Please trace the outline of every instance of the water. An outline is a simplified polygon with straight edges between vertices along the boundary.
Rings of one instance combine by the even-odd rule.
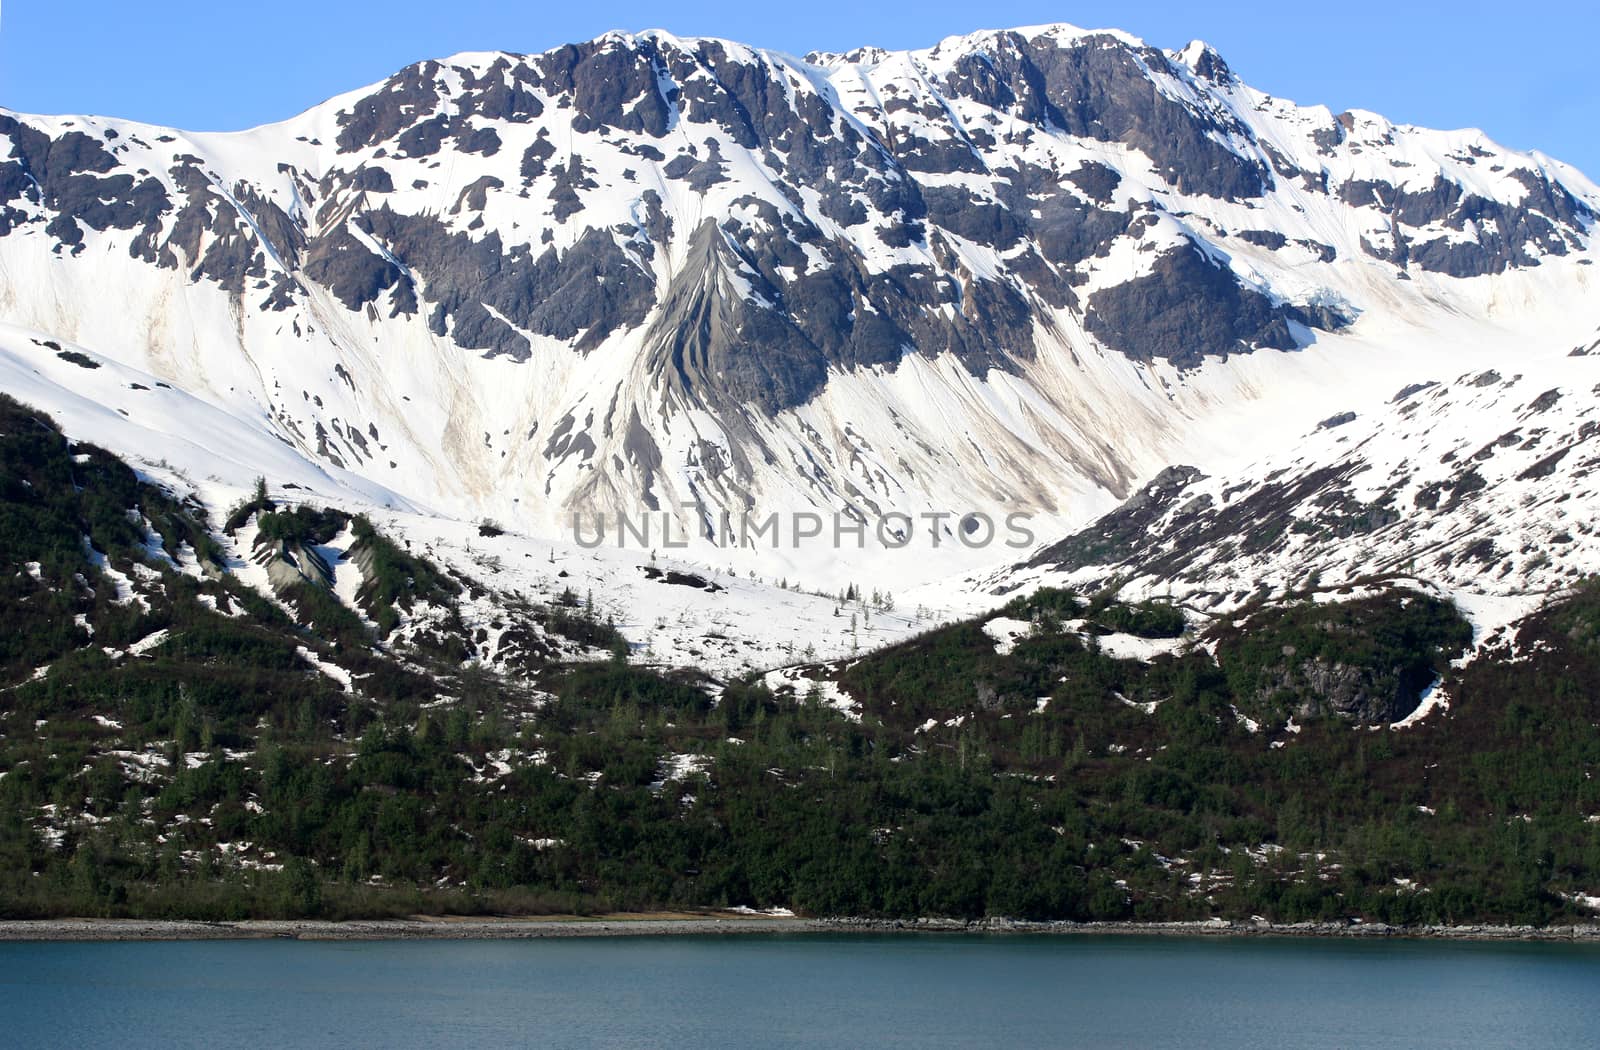
[[[728,938],[680,937],[521,941],[298,942],[284,941],[55,944],[0,944],[0,1045],[14,1047],[503,1047],[1233,1047],[1593,1047],[1600,1028],[1600,946],[1147,938],[796,937],[752,935]]]

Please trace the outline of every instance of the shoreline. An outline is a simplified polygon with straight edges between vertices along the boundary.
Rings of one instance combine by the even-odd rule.
[[[1026,936],[1243,937],[1447,940],[1473,942],[1543,942],[1600,944],[1600,924],[1539,927],[1484,924],[1408,927],[1379,924],[1313,923],[1280,924],[1218,920],[1168,923],[981,920],[885,920],[850,918],[819,919],[714,913],[667,917],[419,917],[404,919],[330,921],[308,920],[246,920],[226,922],[175,920],[97,919],[0,920],[0,942],[105,942],[287,939],[317,941],[444,940],[508,940],[597,937],[875,934],[882,935],[941,934]]]

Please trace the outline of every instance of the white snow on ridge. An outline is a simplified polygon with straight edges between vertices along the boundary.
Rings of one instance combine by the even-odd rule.
[[[350,672],[323,658],[304,646],[298,646],[296,650],[299,656],[321,674],[337,683],[344,692],[349,693],[354,692],[354,684]]]
[[[1399,730],[1418,724],[1436,712],[1449,711],[1449,699],[1439,681],[1435,680],[1421,694],[1418,707],[1408,716],[1390,725],[1391,729]]]
[[[263,474],[277,493],[359,512],[494,592],[545,601],[566,587],[591,592],[646,662],[702,666],[718,674],[848,657],[956,616],[994,608],[996,572],[1107,511],[1168,463],[1192,463],[1213,477],[1193,492],[1226,504],[1231,486],[1360,455],[1352,493],[1371,500],[1398,484],[1397,504],[1413,517],[1417,497],[1486,449],[1484,514],[1509,551],[1492,574],[1460,559],[1467,521],[1442,518],[1408,536],[1322,549],[1301,538],[1277,555],[1215,566],[1197,590],[1288,588],[1316,568],[1327,583],[1381,566],[1452,596],[1487,638],[1577,573],[1600,571],[1596,492],[1574,451],[1545,478],[1520,477],[1593,419],[1596,357],[1564,356],[1595,338],[1593,243],[1501,274],[1462,280],[1416,269],[1405,280],[1361,246],[1393,234],[1380,208],[1342,206],[1286,177],[1258,200],[1223,200],[1182,193],[1132,146],[1073,137],[941,90],[963,58],[992,55],[1006,34],[991,31],[950,38],[929,49],[795,58],[720,41],[731,60],[754,63],[787,93],[819,100],[834,128],[855,127],[870,139],[982,129],[996,140],[992,161],[1066,172],[1103,162],[1122,174],[1108,209],[1163,208],[1141,240],[1122,239],[1075,270],[1080,300],[1148,272],[1161,249],[1203,235],[1209,252],[1243,280],[1296,303],[1344,303],[1358,319],[1294,352],[1259,350],[1186,371],[1109,352],[1085,331],[1081,310],[1040,310],[1033,357],[977,376],[950,354],[835,372],[812,401],[772,416],[719,417],[698,405],[670,405],[642,364],[649,318],[595,348],[528,332],[528,361],[483,358],[387,308],[355,313],[315,284],[289,312],[262,310],[185,271],[131,264],[128,231],[85,231],[82,254],[55,254],[42,236],[0,239],[0,390],[53,414],[72,438],[110,447],[147,476],[202,499],[216,519]],[[191,152],[226,202],[241,183],[314,226],[324,200],[304,196],[323,173],[381,161],[397,187],[384,200],[400,214],[441,216],[449,232],[566,252],[590,229],[632,228],[650,191],[677,231],[647,262],[659,297],[684,266],[691,230],[730,213],[801,215],[856,250],[870,274],[904,263],[945,266],[927,239],[893,248],[876,233],[896,220],[880,213],[848,226],[826,216],[815,189],[790,200],[766,157],[717,126],[675,123],[650,161],[627,135],[577,131],[573,111],[536,89],[545,111],[537,120],[483,122],[503,140],[497,156],[408,157],[376,144],[339,155],[340,118],[377,87],[350,92],[285,122],[234,134],[194,134],[99,118],[27,118],[48,130],[116,131],[117,162],[171,187],[172,159]],[[1466,191],[1513,203],[1529,192],[1518,173],[1553,172],[1578,198],[1600,205],[1595,184],[1543,155],[1508,152],[1477,131],[1431,131],[1279,100],[1239,83],[1201,83],[1199,42],[1151,63],[1152,91],[1248,129],[1216,134],[1249,157],[1277,154],[1335,187],[1373,178],[1421,191],[1441,177]],[[685,549],[579,548],[573,512],[640,512],[646,494],[668,509],[689,498],[783,514],[869,507],[913,515],[919,542],[897,551],[878,541],[722,548],[695,537]],[[452,213],[468,186],[505,174],[542,131],[588,168],[573,221],[554,219],[552,174],[486,191],[481,213]],[[926,528],[922,515],[1025,513],[1030,543],[969,548],[955,532]],[[442,112],[455,113],[465,80],[525,57],[486,51],[445,59],[437,76]],[[663,174],[691,130],[699,150],[714,142],[727,178],[698,190]],[[1013,257],[952,233],[944,239],[951,270],[974,282],[1003,274]],[[1014,31],[1068,45],[1143,46],[1127,34],[1052,24]],[[1001,177],[985,172],[917,173],[921,184],[988,194]],[[633,409],[662,449],[648,478],[627,433]],[[705,42],[654,31],[604,37],[611,48],[645,40],[690,54]],[[363,578],[356,564],[332,557],[334,594],[352,608]],[[1113,635],[1099,643],[1115,655],[1150,657],[1174,646]],[[847,585],[894,593],[894,611],[828,597]],[[554,456],[551,437],[569,416],[593,450]],[[651,564],[703,576],[720,590],[673,585],[644,576]],[[1388,402],[1404,384],[1439,381],[1408,417]],[[246,530],[233,550],[239,575],[263,590]],[[1022,630],[995,618],[984,625],[1003,653]],[[711,462],[747,458],[751,475],[727,483]],[[737,298],[757,297],[742,263],[725,275]],[[1063,581],[1042,572],[1011,573],[1010,583],[1085,582],[1094,570]],[[138,599],[135,582],[105,567],[119,601]],[[488,516],[508,527],[504,538],[479,539],[473,523]],[[1537,421],[1524,415],[1544,389],[1563,394]],[[1272,250],[1238,234],[1281,231],[1291,243]],[[1506,381],[1477,388],[1463,378],[1494,367]],[[1346,410],[1356,421],[1318,432],[1314,422]],[[358,225],[350,234],[382,257],[390,251]],[[1423,234],[1458,243],[1472,231],[1439,227]],[[324,547],[325,556],[349,550],[348,534]],[[1360,148],[1325,150],[1328,133]],[[468,614],[490,620],[494,597]]]
[[[815,702],[835,709],[852,721],[861,722],[860,705],[833,680],[822,678],[812,678],[803,668],[787,667],[768,672],[762,679],[763,684],[776,693],[792,689],[795,699],[801,702]]]
[[[995,617],[983,623],[982,628],[985,633],[995,640],[995,652],[1000,655],[1008,655],[1013,651],[1018,640],[1029,636],[1033,631],[1033,624],[1027,621],[1004,617]]]
[[[1114,633],[1100,636],[1097,640],[1102,650],[1109,655],[1119,659],[1132,659],[1148,661],[1159,655],[1173,654],[1183,648],[1187,640],[1181,637],[1173,638],[1148,639],[1121,633]]]
[[[1416,357],[1402,369],[1376,373],[1381,394],[1348,392],[1342,404],[1353,418],[1333,425],[1315,424],[1323,408],[1304,413],[1300,438],[1266,446],[1185,487],[1151,529],[1157,538],[1189,508],[1209,503],[1200,520],[1278,488],[1286,494],[1300,481],[1316,482],[1293,506],[1279,507],[1281,538],[1250,552],[1222,549],[1263,524],[1242,517],[1241,532],[1212,538],[1218,549],[1193,549],[1193,532],[1146,553],[1187,557],[1176,577],[1146,576],[1127,566],[1087,566],[1065,574],[1045,567],[1004,573],[984,581],[992,586],[1052,584],[1092,588],[1109,575],[1121,576],[1129,598],[1167,594],[1216,616],[1258,591],[1289,594],[1319,580],[1318,601],[1350,600],[1396,583],[1450,598],[1474,626],[1474,646],[1504,638],[1501,632],[1586,575],[1600,573],[1600,476],[1594,468],[1600,463],[1600,357],[1569,353],[1570,340],[1525,346],[1516,357],[1467,349],[1447,362]]]

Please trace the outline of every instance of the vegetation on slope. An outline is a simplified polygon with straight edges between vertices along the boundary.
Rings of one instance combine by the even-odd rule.
[[[1234,918],[1553,922],[1583,915],[1572,898],[1600,887],[1600,785],[1590,777],[1600,759],[1600,585],[1581,586],[1523,624],[1514,642],[1451,671],[1470,634],[1450,605],[1414,592],[1328,595],[1262,605],[1150,661],[1117,657],[1116,638],[1163,639],[1184,628],[1178,609],[1049,590],[1011,602],[1002,613],[1033,628],[1001,647],[980,620],[946,627],[840,667],[802,668],[793,689],[630,666],[624,645],[598,664],[541,663],[514,680],[464,662],[458,621],[441,614],[432,639],[384,628],[418,605],[447,611],[471,588],[356,518],[350,523],[374,566],[354,611],[308,583],[272,601],[201,564],[220,560],[197,509],[176,503],[101,451],[68,444],[46,419],[0,400],[0,915],[246,916],[773,906],[817,914],[1129,919]],[[274,542],[324,542],[346,524],[318,512],[256,507],[248,514]],[[610,644],[619,639],[573,596],[543,614]],[[1383,723],[1408,712],[1437,675],[1450,709],[1400,731]],[[859,722],[823,702],[825,683],[852,699]]]

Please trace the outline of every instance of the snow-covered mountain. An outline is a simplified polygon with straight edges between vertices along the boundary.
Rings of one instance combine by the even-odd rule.
[[[726,551],[703,537],[683,556],[834,589],[849,580],[904,588],[1016,558],[1016,551],[968,544],[961,515],[1025,513],[1038,540],[1052,539],[1110,510],[1170,463],[1272,483],[1246,466],[1272,448],[1290,474],[1345,467],[1345,502],[1386,491],[1413,543],[1431,536],[1417,494],[1462,474],[1430,451],[1490,428],[1518,439],[1494,450],[1478,474],[1566,448],[1596,394],[1566,350],[1600,323],[1591,288],[1600,188],[1557,160],[1503,149],[1476,131],[1436,132],[1284,101],[1247,87],[1208,46],[1160,51],[1122,33],[1051,26],[954,37],[929,50],[792,57],[717,40],[619,33],[538,55],[468,54],[422,63],[279,124],[231,134],[196,134],[103,118],[0,115],[0,329],[0,387],[56,415],[65,427],[223,502],[260,474],[319,498],[446,522],[492,516],[518,533],[571,543],[572,514],[670,512],[689,533],[717,532],[721,514],[912,515],[920,537],[902,552],[823,541]],[[1491,515],[1525,515],[1554,498],[1551,477],[1506,486]],[[1254,551],[1205,554],[1205,574],[1260,575]],[[1298,434],[1346,410],[1357,418],[1289,447]],[[1522,417],[1544,388],[1561,390],[1549,417]],[[1536,572],[1520,554],[1470,571]],[[1432,379],[1443,384],[1380,408],[1400,388]],[[937,549],[920,516],[945,512]],[[1473,387],[1490,368],[1509,378]],[[1594,507],[1586,489],[1565,506]]]
[[[1309,427],[1305,437],[1224,476],[1209,476],[1186,464],[1165,469],[1117,510],[988,582],[1002,592],[1047,582],[1097,588],[1113,580],[1128,593],[1167,594],[1198,611],[1219,614],[1257,600],[1310,591],[1332,596],[1371,586],[1420,586],[1453,599],[1485,637],[1516,622],[1571,585],[1600,571],[1600,364],[1597,338],[1558,354],[1531,352],[1506,356],[1501,370],[1489,368],[1407,384],[1381,404],[1337,413]]]

